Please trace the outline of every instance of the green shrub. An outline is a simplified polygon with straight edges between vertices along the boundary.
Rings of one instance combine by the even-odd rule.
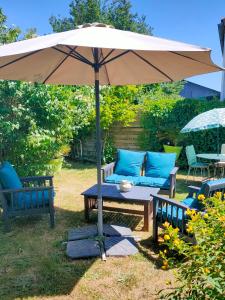
[[[114,161],[115,161],[116,156],[116,152],[117,150],[112,139],[112,138],[107,137],[105,140],[104,146],[103,149],[103,163],[110,163]]]
[[[144,131],[139,140],[140,147],[144,150],[150,149],[154,151],[163,151],[163,144],[168,144],[173,145],[184,146],[191,144],[195,146],[197,152],[216,152],[217,150],[216,129],[202,131],[185,134],[181,134],[180,131],[192,118],[201,113],[214,108],[225,107],[225,103],[221,102],[217,99],[211,100],[183,99],[178,99],[174,100],[170,99],[155,100],[153,101],[146,99],[143,104],[143,112],[141,118],[141,123],[144,128]],[[179,166],[184,167],[187,165],[185,151],[183,150],[178,161]],[[219,129],[221,143],[225,141],[225,131],[224,127]]]
[[[45,174],[49,170],[48,165],[49,161],[62,155],[66,145],[68,146],[74,134],[80,125],[78,121],[76,124],[76,117],[80,114],[79,107],[80,99],[75,96],[73,87],[61,87],[37,84],[30,84],[22,82],[4,81],[0,81],[0,130],[1,160],[9,160],[15,165],[20,175],[24,175]]]
[[[193,244],[185,242],[184,239],[179,237],[178,230],[173,228],[168,222],[164,223],[164,243],[168,249],[160,252],[163,259],[163,264],[162,269],[168,269],[170,266],[178,268],[177,275],[178,287],[172,291],[163,295],[163,299],[186,299],[184,300],[205,299],[224,299],[225,283],[225,205],[224,196],[221,192],[217,192],[212,198],[205,199],[204,195],[199,195],[199,201],[202,201],[205,208],[206,213],[202,213],[192,210],[188,210],[187,213],[190,217],[187,227],[187,231],[193,235],[195,243]]]

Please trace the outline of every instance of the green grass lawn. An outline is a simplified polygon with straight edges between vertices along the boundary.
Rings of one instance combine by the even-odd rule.
[[[104,221],[116,224],[125,224],[131,227],[135,234],[141,237],[139,244],[140,253],[134,256],[122,258],[109,258],[106,263],[98,259],[71,261],[65,256],[65,243],[68,230],[75,227],[85,225],[83,209],[83,199],[80,193],[96,181],[96,171],[94,165],[74,163],[67,164],[63,170],[55,176],[54,182],[56,189],[55,205],[56,209],[56,227],[50,230],[48,216],[12,219],[12,230],[8,234],[3,233],[2,219],[0,219],[0,300],[15,299],[107,299],[156,299],[158,290],[166,287],[167,280],[174,281],[173,272],[161,270],[157,247],[153,243],[151,239],[152,232],[142,232],[143,219],[135,216],[109,213],[104,213]],[[177,199],[185,198],[187,191],[187,186],[184,175],[180,174],[178,178],[177,187]],[[97,220],[95,212],[91,216],[93,223]]]

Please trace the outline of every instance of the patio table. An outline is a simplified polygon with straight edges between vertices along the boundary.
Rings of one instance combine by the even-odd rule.
[[[118,184],[111,184],[104,183],[102,186],[102,193],[103,203],[107,202],[105,201],[124,203],[135,204],[144,206],[144,211],[125,208],[111,207],[103,205],[103,210],[120,212],[136,214],[137,215],[144,215],[144,224],[143,231],[149,231],[150,219],[152,215],[153,211],[153,205],[152,201],[153,199],[151,195],[156,195],[160,190],[159,188],[139,186],[133,186],[129,192],[120,192]],[[89,213],[91,209],[97,208],[97,185],[94,185],[87,190],[82,193],[84,197],[85,218],[88,222],[89,219]]]
[[[223,161],[225,161],[225,154],[221,154],[209,153],[203,153],[195,155],[199,158],[210,160]]]

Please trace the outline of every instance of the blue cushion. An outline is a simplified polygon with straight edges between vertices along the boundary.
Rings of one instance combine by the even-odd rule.
[[[151,152],[147,152],[147,158],[145,172],[145,176],[149,177],[162,178],[169,178],[170,173],[173,168],[174,168],[176,159],[176,154],[174,153],[165,153]]]
[[[215,185],[213,186],[224,184],[225,187],[225,178],[220,178],[222,179],[213,180],[209,180],[203,183],[199,192],[198,191],[198,195],[201,194],[207,194],[210,186]]]
[[[13,198],[14,206],[14,208],[19,208],[17,209],[26,208],[30,208],[34,207],[34,208],[38,206],[42,207],[43,205],[43,199],[46,206],[49,204],[49,194],[51,198],[51,195],[52,191],[45,190],[44,192],[40,191],[32,191],[28,193],[26,192],[20,192],[15,194]]]
[[[122,180],[126,180],[130,181],[133,185],[137,185],[138,183],[138,181],[139,177],[130,176],[126,176],[122,175],[113,174],[109,176],[105,179],[106,184],[107,183],[115,184],[119,184]]]
[[[201,203],[195,198],[189,197],[185,199],[180,202],[188,206],[193,209],[198,209],[198,210],[202,208]]]
[[[169,189],[170,184],[169,179],[165,178],[152,177],[140,176],[139,175],[138,180],[139,181],[138,185],[143,186],[156,187],[160,188]]]
[[[220,178],[222,179],[212,180],[207,181],[203,184],[211,185],[224,184],[225,186],[225,178]]]
[[[19,177],[16,172],[12,165],[8,162],[4,162],[0,167],[0,182],[1,184],[3,189],[18,189],[22,188],[22,184]]]
[[[190,165],[192,167],[207,167],[210,165],[207,163],[201,162],[197,162]]]
[[[175,226],[180,227],[182,226],[182,217],[183,213],[181,208],[178,208],[178,220],[177,217],[177,207],[173,207],[172,215],[171,212],[171,205],[168,205],[167,208],[167,214],[166,211],[166,207],[165,205],[162,209],[162,220],[163,222],[167,221],[171,223]],[[161,208],[158,209],[159,216],[161,216]],[[187,216],[185,213],[184,218],[185,216],[185,221],[187,220]]]
[[[138,152],[126,150],[119,149],[118,152],[118,158],[115,169],[115,174],[129,176],[139,176],[140,174],[142,165],[144,160],[145,154],[145,152]]]

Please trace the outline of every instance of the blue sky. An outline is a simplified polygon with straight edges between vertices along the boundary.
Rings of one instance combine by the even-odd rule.
[[[222,58],[218,34],[217,25],[225,15],[225,0],[131,0],[134,11],[142,15],[146,15],[148,23],[154,28],[154,35],[207,47],[212,48],[212,58],[215,63],[222,65]],[[39,0],[35,1],[29,0],[1,0],[0,4],[8,18],[8,24],[15,24],[24,30],[31,27],[37,27],[39,35],[49,33],[52,31],[48,21],[49,17],[52,15],[69,16],[69,10],[68,6],[71,0]],[[221,73],[212,73],[212,74],[197,76],[190,79],[192,81],[214,89],[220,90],[221,80]]]

